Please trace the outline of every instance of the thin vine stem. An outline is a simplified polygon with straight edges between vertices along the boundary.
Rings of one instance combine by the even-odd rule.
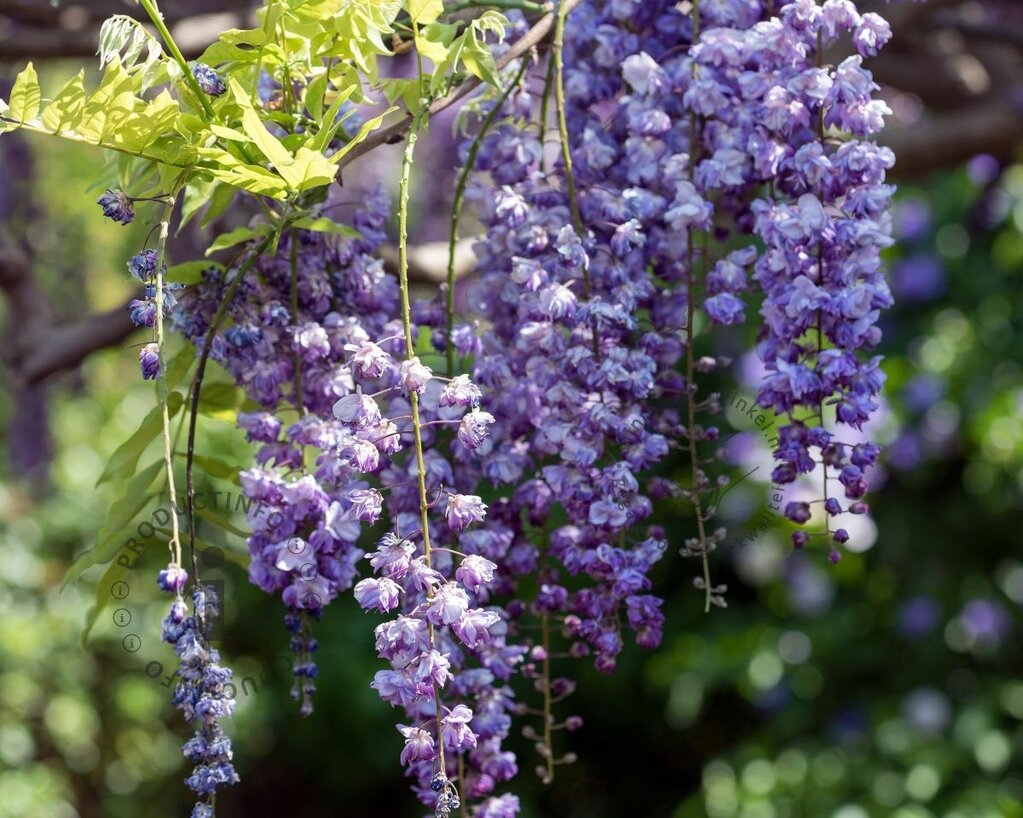
[[[171,55],[182,71],[186,82],[211,121],[216,118],[215,111],[192,73],[181,51],[166,25],[158,8],[155,0],[139,0],[140,4],[147,14],[160,35]]]
[[[530,13],[540,13],[548,10],[547,5],[542,3],[532,2],[528,0],[480,0],[476,2],[462,2],[450,7],[446,11],[455,12],[476,9],[492,9],[519,10]]]
[[[513,89],[517,87],[528,68],[529,62],[527,57],[523,57],[521,66],[510,83],[502,92],[483,120],[469,147],[465,163],[458,177],[455,189],[450,226],[448,254],[446,303],[446,373],[449,378],[454,376],[454,358],[453,335],[455,312],[455,265],[459,223],[466,190],[470,175],[474,168],[484,138],[495,121]]]
[[[705,613],[710,611],[712,600],[712,590],[707,539],[700,490],[700,472],[696,422],[695,365],[694,335],[696,266],[694,242],[694,230],[690,226],[687,237],[687,263],[689,270],[687,301],[687,323],[688,341],[686,345],[687,427],[689,446],[691,481],[691,494],[698,530],[698,545],[701,556],[704,590]],[[690,150],[689,177],[693,176],[696,160],[698,128],[696,113],[690,112]],[[699,0],[693,0],[692,19],[692,41],[694,46],[698,41],[700,26],[700,15]],[[697,69],[694,62],[690,70],[695,81]]]
[[[413,358],[415,353],[412,331],[410,296],[408,276],[408,244],[407,231],[410,179],[418,133],[429,110],[423,105],[416,114],[408,134],[403,154],[399,191],[398,230],[398,270],[401,299],[401,312],[407,360]],[[418,393],[411,389],[410,396],[414,449],[418,473],[417,478],[425,565],[430,568],[432,557],[428,515],[429,501],[427,496],[426,475]],[[446,774],[442,728],[443,715],[439,687],[434,683],[438,756],[440,771]],[[428,624],[431,649],[435,644],[435,629],[431,620]],[[432,598],[433,590],[428,591],[428,598]]]
[[[564,31],[568,15],[572,8],[565,0],[561,0],[557,10],[553,48],[554,72],[554,90],[562,159],[566,187],[573,223],[577,234],[581,240],[586,232],[579,207],[569,144],[563,78],[564,68],[563,63]],[[584,295],[588,300],[591,296],[591,284],[588,270],[584,265],[583,272]]]
[[[190,559],[193,572],[193,582],[198,585],[199,579],[195,543],[194,472],[194,453],[198,411],[203,381],[206,367],[217,330],[245,275],[270,245],[272,236],[265,239],[252,254],[238,269],[235,277],[224,292],[221,302],[207,330],[199,357],[191,391],[191,400],[186,448],[186,513],[188,528]]]
[[[298,260],[297,256],[298,242],[298,234],[293,227],[290,231],[289,265],[290,269],[290,308],[292,322],[297,330],[299,309],[298,292]],[[295,401],[295,408],[300,416],[305,414],[304,396],[301,369],[301,356],[296,348],[293,354]]]
[[[540,174],[546,174],[546,168],[545,149],[548,124],[550,99],[554,78],[555,61],[549,58],[545,75],[544,87],[542,92],[539,116],[539,133],[541,142],[540,163]]]
[[[157,386],[161,408],[163,455],[167,478],[169,498],[172,509],[176,508],[177,503],[173,464],[166,372],[164,325],[164,283],[163,270],[165,263],[170,220],[177,198],[175,194],[169,197],[160,218],[155,273],[156,280],[154,336],[157,347],[158,363]],[[180,533],[177,514],[171,512],[171,539],[168,544],[173,565],[181,566],[181,548]]]

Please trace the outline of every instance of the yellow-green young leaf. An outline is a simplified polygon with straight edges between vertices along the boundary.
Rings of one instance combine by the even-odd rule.
[[[161,458],[138,473],[124,485],[120,498],[110,506],[104,523],[97,535],[96,545],[78,556],[69,568],[62,583],[62,589],[74,581],[86,570],[92,566],[109,562],[133,538],[136,544],[142,539],[137,536],[133,537],[126,530],[150,500],[159,495],[165,483],[165,465]],[[152,482],[162,473],[164,478],[157,485],[156,492],[148,492]]]
[[[9,110],[7,116],[21,123],[34,119],[39,115],[41,94],[37,76],[33,65],[31,61],[24,70],[18,74],[11,92]]]
[[[355,86],[349,86],[336,94],[330,108],[324,113],[320,119],[319,129],[314,137],[309,141],[308,146],[313,150],[322,154],[343,123],[345,117],[340,116],[341,108],[355,90],[357,90]]]
[[[227,210],[238,192],[237,188],[230,185],[217,182],[214,188],[212,196],[210,198],[209,205],[201,222],[202,227],[208,226],[213,220]]]
[[[342,158],[356,145],[365,139],[369,133],[379,127],[384,118],[397,108],[392,106],[379,116],[365,122],[356,135],[329,158],[329,161],[336,164]]]
[[[245,133],[253,142],[274,167],[278,174],[287,180],[284,174],[286,169],[293,164],[294,159],[277,138],[270,133],[255,110],[247,94],[235,79],[230,77],[229,81],[235,101],[242,110],[242,126]]]
[[[466,44],[461,54],[461,60],[468,71],[478,78],[492,86],[499,88],[501,83],[492,52],[488,47],[472,37]]]
[[[64,130],[74,130],[72,124],[77,123],[87,97],[84,87],[84,71],[80,71],[77,75],[67,82],[57,95],[44,110],[41,117],[44,127],[51,132],[57,134]]]
[[[150,443],[155,439],[162,429],[162,407],[154,406],[143,420],[138,429],[114,452],[97,482],[97,486],[112,479],[128,477],[135,471],[139,457]],[[179,392],[172,392],[168,396],[167,405],[169,416],[174,417],[181,408],[183,398]]]
[[[322,153],[303,147],[297,151],[293,165],[281,170],[281,174],[293,190],[303,192],[321,186],[329,184],[334,180],[337,172],[330,159],[324,157]]]
[[[443,62],[448,53],[448,48],[444,43],[429,39],[421,34],[415,38],[415,46],[418,52],[425,58],[429,60],[435,65],[439,64]]]
[[[214,191],[220,184],[203,173],[197,173],[192,175],[184,191],[180,222],[177,229],[176,234],[180,234],[181,230],[188,224],[209,201]]]
[[[255,228],[245,227],[239,227],[227,233],[219,235],[211,244],[206,252],[207,256],[219,251],[235,246],[241,243],[266,236],[270,230],[269,225],[263,224]]]
[[[252,141],[247,135],[235,129],[214,123],[210,125],[210,131],[215,135],[226,140],[247,143]]]
[[[407,7],[411,20],[419,26],[425,26],[435,21],[443,11],[443,0],[408,0]]]
[[[311,117],[319,122],[323,116],[324,98],[326,94],[328,85],[328,76],[325,70],[309,82],[305,89],[303,102]]]
[[[335,222],[326,217],[313,218],[309,217],[303,217],[291,222],[292,226],[301,229],[316,232],[336,234],[348,237],[358,237],[360,233],[349,226]]]

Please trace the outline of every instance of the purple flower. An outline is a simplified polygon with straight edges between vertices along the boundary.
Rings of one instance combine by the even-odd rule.
[[[133,221],[135,214],[134,206],[132,200],[119,189],[108,189],[97,201],[103,210],[104,216],[123,225],[128,225]]]
[[[401,588],[396,582],[386,577],[381,578],[367,578],[360,581],[354,588],[354,593],[357,603],[365,610],[376,610],[383,613],[393,610],[399,602]]]
[[[700,196],[692,182],[686,180],[679,183],[676,188],[675,197],[671,207],[665,214],[665,220],[675,231],[683,231],[690,228],[706,229],[709,225],[709,221],[711,214],[711,205]]]
[[[460,423],[457,435],[462,444],[469,449],[479,448],[487,438],[488,427],[495,422],[495,417],[488,412],[475,408],[464,415]]]
[[[502,620],[497,612],[480,609],[469,609],[453,624],[452,629],[458,638],[470,649],[475,649],[490,642],[490,628]]]
[[[143,379],[154,380],[160,375],[160,363],[159,348],[157,344],[151,342],[142,347],[139,356],[139,360]]]
[[[381,573],[395,580],[401,580],[409,572],[415,547],[410,541],[399,539],[396,535],[388,533],[380,541],[377,551],[365,555],[375,572]],[[358,593],[358,585],[355,592]]]
[[[445,387],[439,401],[440,407],[455,406],[468,407],[477,405],[481,397],[481,390],[465,375],[457,375]]]
[[[153,249],[141,251],[135,255],[128,261],[127,266],[130,273],[136,280],[144,283],[149,281],[155,273],[157,261],[157,251]]]
[[[334,418],[340,421],[358,427],[372,426],[380,422],[382,418],[378,404],[374,399],[367,395],[358,392],[341,397],[333,405],[332,410]]]
[[[450,670],[451,664],[447,654],[440,654],[435,648],[423,653],[415,663],[414,678],[423,695],[431,695],[434,688],[443,688],[452,677]]]
[[[422,728],[399,725],[398,729],[405,739],[405,744],[400,756],[400,760],[403,765],[407,765],[422,761],[432,761],[435,756],[435,745],[433,736]]]
[[[873,56],[891,37],[891,29],[888,23],[879,15],[873,12],[867,12],[860,17],[860,22],[853,35],[853,43],[861,56]]]
[[[469,727],[469,723],[473,717],[473,711],[464,704],[457,704],[442,720],[442,738],[446,746],[454,750],[465,747],[472,748],[477,747],[477,737]]]
[[[402,362],[399,367],[399,386],[407,393],[415,392],[421,394],[432,377],[432,372],[429,367],[422,364],[417,356],[416,356]]]
[[[171,565],[158,573],[157,583],[159,588],[163,591],[169,593],[180,594],[186,586],[188,579],[188,574],[186,570],[179,566],[175,565]]]
[[[351,363],[354,372],[357,377],[367,379],[374,379],[379,377],[393,365],[391,356],[374,343],[366,341],[358,345],[349,345],[345,347],[346,351],[352,354]]]
[[[474,523],[481,522],[485,519],[487,506],[482,501],[480,497],[473,495],[451,494],[447,497],[446,516],[447,522],[452,531],[461,531]]]
[[[743,302],[731,293],[723,292],[708,298],[704,304],[704,308],[711,320],[715,323],[723,325],[739,324],[745,321],[745,306]]]
[[[494,576],[497,566],[489,560],[479,555],[469,555],[463,559],[455,573],[456,577],[465,587],[474,592],[493,581]]]
[[[622,76],[636,94],[640,95],[655,94],[661,90],[666,79],[663,71],[656,61],[646,52],[641,52],[626,58],[621,64]]]
[[[435,625],[449,626],[458,621],[469,607],[469,600],[464,590],[456,582],[446,582],[438,587],[428,605],[427,616]]]
[[[205,94],[216,97],[223,95],[226,91],[227,87],[216,72],[209,66],[203,63],[196,63],[192,68],[192,74],[200,88]]]

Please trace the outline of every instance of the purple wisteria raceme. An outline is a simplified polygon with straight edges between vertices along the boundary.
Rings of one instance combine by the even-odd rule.
[[[196,587],[192,594],[193,612],[190,616],[181,592],[188,578],[186,571],[173,564],[159,573],[158,582],[160,588],[175,595],[170,611],[163,621],[162,632],[163,640],[173,646],[180,661],[172,701],[195,730],[194,734],[182,747],[183,754],[194,766],[185,783],[196,793],[197,801],[191,813],[192,818],[213,818],[216,791],[221,786],[236,783],[239,779],[232,762],[233,753],[230,740],[222,729],[221,720],[232,715],[235,705],[231,670],[221,666],[218,651],[209,645],[209,635],[212,622],[219,614],[219,604],[212,587]]]
[[[796,0],[781,7],[778,16],[744,30],[710,31],[693,51],[700,77],[715,84],[726,104],[712,113],[729,128],[716,129],[717,140],[742,141],[753,150],[736,182],[750,186],[771,183],[774,196],[753,201],[748,222],[767,250],[756,260],[754,277],[766,296],[761,312],[764,321],[757,350],[769,373],[758,394],[758,404],[790,418],[779,431],[773,482],[784,484],[818,471],[827,519],[845,512],[862,513],[863,506],[842,508],[831,494],[839,483],[847,500],[858,501],[867,489],[863,471],[877,461],[878,447],[866,443],[852,461],[854,450],[839,438],[842,425],[860,428],[877,407],[875,398],[884,380],[879,357],[860,357],[879,342],[878,315],[893,302],[881,269],[880,251],[890,244],[892,188],[884,183],[895,158],[868,138],[882,127],[887,106],[872,97],[877,88],[861,61],[888,40],[887,25],[875,13],[861,15],[850,0],[827,0],[822,4]],[[858,52],[834,66],[825,65],[819,48],[849,33]],[[812,518],[807,503],[790,503],[785,515],[799,524]],[[705,307],[727,324],[731,310],[711,297]],[[721,148],[698,169],[697,176],[722,176],[719,168],[703,169],[723,152]],[[800,533],[794,544],[804,546],[807,539]]]

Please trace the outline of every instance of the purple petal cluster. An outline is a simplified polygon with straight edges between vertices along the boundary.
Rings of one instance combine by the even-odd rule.
[[[230,739],[223,731],[221,720],[233,714],[235,702],[231,670],[220,665],[219,652],[209,644],[210,622],[219,615],[218,601],[212,587],[196,587],[192,592],[193,612],[190,616],[181,592],[188,578],[186,571],[174,565],[159,573],[158,582],[161,589],[176,594],[169,612],[163,619],[162,639],[173,646],[180,662],[172,699],[174,705],[195,729],[194,735],[182,747],[183,755],[195,766],[185,782],[198,798],[192,812],[193,818],[213,818],[216,791],[219,787],[236,783],[239,779],[232,763],[233,754]]]

